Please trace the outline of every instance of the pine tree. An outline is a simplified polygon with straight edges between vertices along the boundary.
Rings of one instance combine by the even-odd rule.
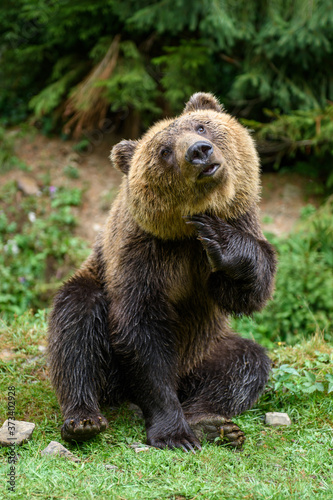
[[[269,129],[254,125],[266,142],[271,140],[273,128],[276,140],[284,115],[290,116],[289,122],[297,125],[299,134],[311,135],[313,153],[320,142],[313,124],[321,114],[330,114],[328,107],[333,100],[333,5],[331,0],[195,0],[135,0],[59,1],[4,0],[0,6],[0,110],[3,122],[11,123],[22,120],[30,113],[41,119],[52,117],[54,127],[68,123],[67,130],[78,133],[83,128],[95,127],[107,113],[135,113],[146,127],[155,117],[180,111],[191,93],[200,90],[214,92],[234,115],[269,125]],[[115,39],[120,40],[110,73],[100,72]],[[332,138],[323,125],[321,135],[326,132],[325,151],[332,150]],[[84,99],[82,89],[88,89],[89,99]],[[286,148],[285,155],[296,149]],[[284,133],[293,133],[288,126]]]

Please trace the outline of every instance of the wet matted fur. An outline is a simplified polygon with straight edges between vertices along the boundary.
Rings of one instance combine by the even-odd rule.
[[[124,173],[124,179],[103,231],[99,236],[92,254],[77,272],[60,290],[55,299],[49,326],[49,353],[51,378],[65,419],[61,435],[68,440],[85,440],[105,429],[108,423],[99,410],[102,403],[115,404],[127,400],[140,406],[145,419],[148,444],[158,447],[200,448],[198,424],[203,421],[209,430],[221,418],[221,432],[229,433],[229,441],[240,444],[244,439],[227,419],[251,407],[263,389],[269,374],[270,362],[262,347],[230,331],[227,316],[231,314],[249,314],[262,308],[271,295],[275,270],[275,255],[271,246],[265,239],[259,225],[257,205],[260,193],[259,162],[253,141],[248,131],[226,112],[211,94],[198,93],[193,95],[178,118],[157,122],[139,141],[122,141],[112,149],[113,164]]]

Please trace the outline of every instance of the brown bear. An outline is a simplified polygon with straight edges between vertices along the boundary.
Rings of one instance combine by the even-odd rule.
[[[100,411],[100,405],[130,401],[141,408],[145,420],[148,444],[160,448],[200,449],[200,439],[205,433],[211,440],[219,435],[235,447],[242,444],[245,435],[228,419],[251,407],[264,387],[269,374],[270,362],[262,347],[232,332],[228,323],[228,315],[250,314],[261,309],[271,295],[276,264],[274,250],[261,233],[257,207],[260,189],[258,156],[249,132],[226,112],[212,94],[197,93],[192,96],[179,118],[158,121],[139,141],[122,141],[112,149],[111,160],[125,175],[104,230],[98,238],[92,254],[78,271],[58,292],[50,318],[49,337],[50,373],[65,420],[62,429],[63,440],[83,441],[106,429],[107,421]]]

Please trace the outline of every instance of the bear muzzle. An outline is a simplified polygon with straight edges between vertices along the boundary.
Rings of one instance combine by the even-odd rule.
[[[185,155],[185,160],[190,164],[198,167],[198,179],[200,179],[213,176],[217,171],[221,165],[220,163],[215,161],[214,154],[214,147],[210,142],[206,141],[197,141],[189,147]]]
[[[212,144],[206,141],[197,141],[189,147],[185,155],[185,160],[194,165],[200,165],[209,163],[209,160],[212,155],[214,150]]]

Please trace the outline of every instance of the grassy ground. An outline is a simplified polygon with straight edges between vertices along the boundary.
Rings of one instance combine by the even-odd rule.
[[[7,394],[9,385],[16,387],[16,418],[36,423],[32,440],[16,450],[19,458],[16,467],[16,491],[8,493],[6,479],[9,470],[7,449],[0,449],[0,498],[51,499],[235,499],[333,499],[333,400],[331,387],[333,348],[318,336],[295,347],[278,346],[269,354],[282,369],[275,368],[268,390],[254,408],[235,420],[247,434],[247,440],[242,452],[236,452],[215,444],[204,443],[203,450],[195,455],[177,451],[151,449],[147,452],[136,453],[130,446],[133,442],[145,442],[143,421],[125,406],[113,411],[107,409],[105,413],[110,423],[109,429],[92,441],[81,445],[64,445],[81,460],[78,464],[59,457],[41,457],[40,452],[53,440],[60,441],[61,416],[56,398],[48,380],[45,351],[46,319],[43,310],[35,316],[27,313],[8,325],[0,321],[0,345],[5,347],[0,353],[1,406],[0,411],[1,424],[7,417]],[[286,411],[294,422],[289,428],[272,428],[264,425],[263,416],[268,411]]]

